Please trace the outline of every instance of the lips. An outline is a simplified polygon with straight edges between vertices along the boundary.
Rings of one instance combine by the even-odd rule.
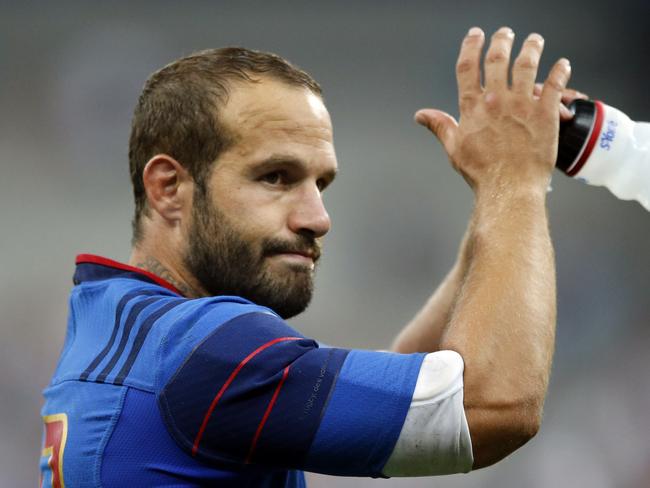
[[[282,254],[291,255],[297,255],[305,257],[310,259],[315,262],[320,258],[320,252],[312,250],[304,250],[286,249],[284,250],[280,250],[270,253],[270,255],[284,255]]]
[[[321,255],[321,251],[319,242],[312,239],[305,238],[292,242],[284,242],[280,240],[275,240],[266,242],[264,255],[268,256],[287,255],[298,255],[310,259],[314,262],[318,261]]]
[[[318,259],[316,255],[313,251],[297,251],[293,250],[295,251],[286,251],[283,253],[290,254],[295,254],[303,256],[311,259],[315,261]]]

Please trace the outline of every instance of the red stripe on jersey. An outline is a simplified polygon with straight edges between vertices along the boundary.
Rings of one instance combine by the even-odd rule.
[[[76,264],[91,263],[137,273],[141,274],[149,278],[158,284],[183,297],[183,295],[175,286],[155,274],[143,269],[115,261],[110,259],[95,255],[89,254],[79,254],[76,258]]]
[[[248,454],[245,463],[248,464],[250,463],[259,438],[262,430],[276,402],[277,398],[284,383],[288,375],[289,369],[288,365],[284,370],[283,375],[278,385],[259,425],[256,432],[254,437]]]
[[[202,423],[195,439],[192,450],[192,455],[195,456],[198,451],[198,448],[210,418],[217,404],[227,389],[244,366],[259,353],[277,343],[285,341],[303,339],[300,337],[281,337],[272,340],[259,347],[242,360],[228,378],[214,398],[209,407],[205,415]],[[274,398],[278,398],[276,394]]]

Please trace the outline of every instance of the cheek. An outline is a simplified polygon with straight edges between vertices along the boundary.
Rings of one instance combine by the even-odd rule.
[[[275,237],[280,233],[284,226],[284,220],[281,212],[275,212],[268,206],[258,206],[253,208],[249,207],[244,208],[240,208],[235,217],[237,227],[242,230],[242,235],[247,236],[253,240],[257,241]]]
[[[264,205],[267,199],[262,191],[260,191],[259,184],[248,180],[239,175],[233,176],[226,173],[223,177],[217,178],[211,190],[213,198],[213,204],[223,212],[233,215],[233,214],[244,215],[249,213],[257,207]]]
[[[270,191],[255,183],[248,185],[242,185],[227,192],[217,199],[217,206],[237,227],[247,234],[276,234],[286,227],[288,202],[286,196],[276,191]]]
[[[275,205],[265,202],[257,202],[253,200],[236,200],[232,199],[227,205],[222,205],[220,209],[228,224],[234,232],[239,240],[248,243],[257,253],[265,241],[278,237],[285,226],[282,214]]]

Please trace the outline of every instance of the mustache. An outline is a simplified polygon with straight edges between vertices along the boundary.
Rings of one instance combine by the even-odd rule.
[[[319,260],[321,255],[322,249],[321,243],[314,238],[309,236],[301,235],[294,240],[270,239],[263,244],[263,255],[270,255],[284,253],[291,253],[302,254],[310,256],[315,262]]]

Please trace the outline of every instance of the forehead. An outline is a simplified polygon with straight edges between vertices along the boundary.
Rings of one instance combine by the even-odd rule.
[[[256,83],[238,83],[233,86],[228,100],[221,113],[221,120],[235,135],[235,145],[231,148],[244,156],[259,152],[298,152],[297,157],[311,159],[310,154],[314,157],[334,157],[332,127],[329,114],[321,98],[306,87],[294,87],[276,80],[263,79]]]

